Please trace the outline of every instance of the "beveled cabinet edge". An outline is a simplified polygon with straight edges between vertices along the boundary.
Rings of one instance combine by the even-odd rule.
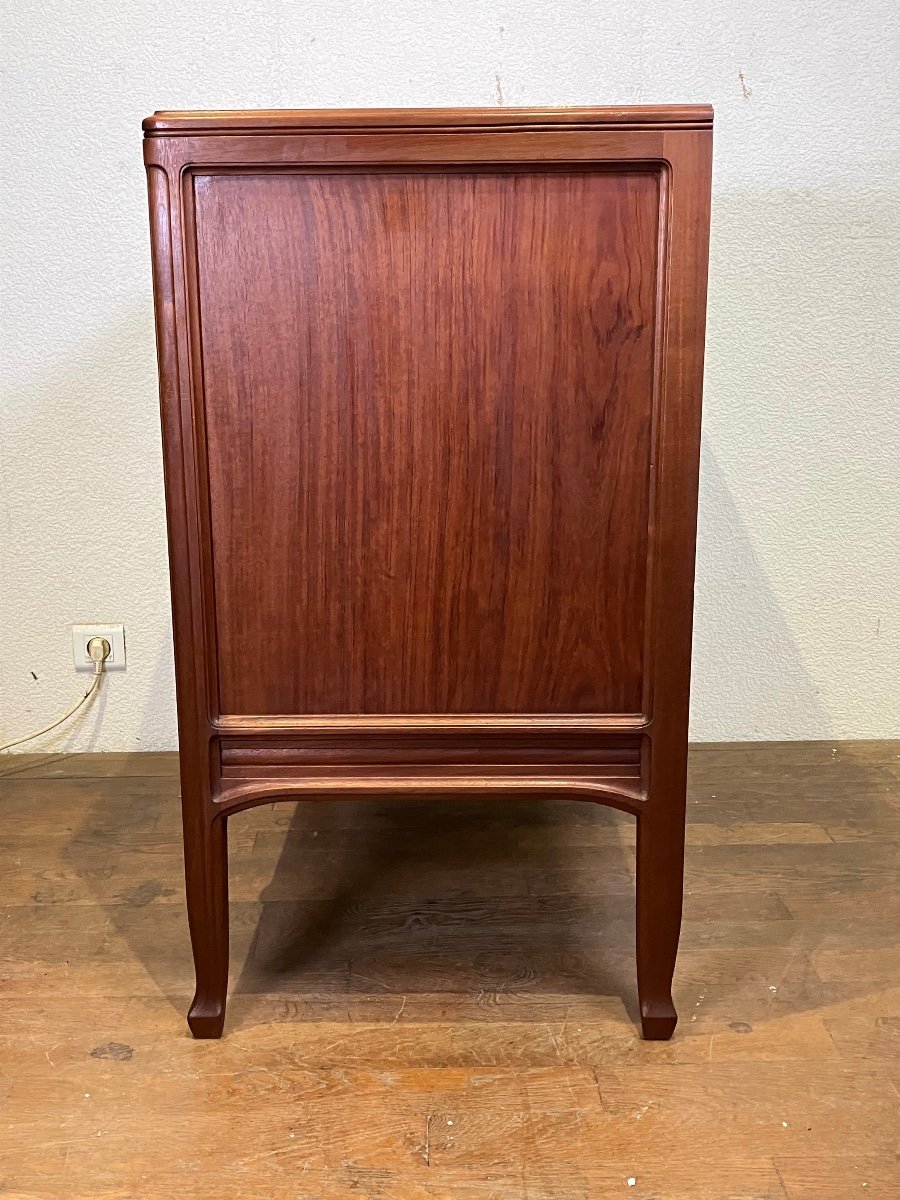
[[[710,104],[681,105],[506,108],[491,107],[471,108],[286,110],[158,111],[144,119],[142,127],[147,137],[234,133],[296,132],[351,129],[396,132],[415,129],[428,129],[448,133],[461,129],[495,129],[540,126],[582,127],[588,129],[711,128],[714,113]]]
[[[188,499],[197,495],[194,465],[196,458],[191,405],[183,403],[183,379],[188,350],[182,333],[184,317],[184,289],[177,284],[181,271],[179,241],[173,232],[173,221],[180,221],[180,205],[173,204],[170,174],[160,165],[147,163],[147,176],[157,352],[172,613],[179,754],[182,778],[189,774],[206,802],[211,802],[209,767],[212,757],[210,743],[210,706],[206,686],[204,618],[199,585],[200,542],[192,516],[198,507]]]
[[[705,259],[709,204],[691,170],[709,160],[711,109],[704,106],[674,106],[670,109],[642,110],[637,132],[628,128],[624,110],[503,110],[502,119],[485,128],[481,119],[495,110],[411,110],[394,114],[373,110],[328,114],[161,114],[144,129],[160,131],[167,120],[165,141],[144,140],[151,199],[154,270],[159,309],[157,327],[167,469],[171,481],[167,491],[178,686],[179,734],[182,754],[211,776],[208,801],[222,792],[217,741],[225,733],[245,736],[300,733],[311,729],[455,731],[485,729],[514,732],[590,729],[601,735],[628,731],[645,734],[649,761],[653,741],[664,758],[686,742],[690,663],[672,648],[687,627],[688,655],[690,645],[696,488],[669,467],[664,443],[672,410],[681,421],[674,440],[699,445],[699,393],[702,376],[702,349],[694,364],[681,361],[705,309],[705,270],[700,278],[690,257]],[[217,715],[214,665],[206,638],[213,609],[202,551],[202,506],[188,504],[190,494],[201,499],[202,428],[197,424],[196,355],[191,353],[190,264],[183,257],[190,222],[180,184],[188,172],[235,166],[244,152],[242,134],[256,116],[256,134],[272,134],[281,115],[299,132],[290,137],[258,137],[253,147],[261,168],[290,169],[292,143],[302,168],[341,166],[322,151],[327,139],[307,135],[323,128],[322,118],[334,118],[329,128],[378,130],[409,145],[419,140],[406,118],[424,116],[415,129],[443,118],[445,124],[428,130],[427,153],[407,159],[395,153],[393,163],[414,168],[429,158],[438,165],[490,165],[491,157],[435,154],[433,133],[451,134],[471,148],[481,130],[539,125],[531,146],[558,134],[563,142],[587,133],[588,113],[595,129],[616,129],[599,137],[591,130],[592,153],[529,156],[527,143],[496,160],[497,164],[641,164],[660,170],[659,320],[666,318],[673,300],[679,307],[677,318],[659,329],[655,351],[651,532],[653,556],[648,575],[644,714],[403,714]],[[355,156],[351,138],[340,137],[342,165],[374,170],[385,158],[383,146]],[[660,580],[683,579],[690,574],[685,600],[661,610]],[[682,257],[673,289],[671,263],[673,201],[681,235],[674,242]],[[675,511],[688,521],[672,534],[676,522],[658,510],[675,499]],[[206,135],[197,139],[195,119],[207,120]],[[660,134],[658,122],[666,115],[670,132]],[[568,781],[559,777],[554,785],[566,791]]]

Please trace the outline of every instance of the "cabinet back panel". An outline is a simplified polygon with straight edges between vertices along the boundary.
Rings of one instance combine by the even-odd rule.
[[[194,178],[194,212],[220,712],[232,714],[385,713],[639,713],[643,681],[660,177],[650,170],[550,170],[211,174]]]

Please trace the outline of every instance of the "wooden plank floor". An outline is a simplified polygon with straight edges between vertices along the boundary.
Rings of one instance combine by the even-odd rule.
[[[231,822],[233,981],[224,1041],[193,1042],[183,1021],[193,982],[183,906],[176,759],[171,755],[18,756],[2,760],[2,967],[0,1194],[8,1198],[111,1200],[577,1200],[835,1200],[900,1196],[896,1153],[900,1096],[900,742],[699,747],[692,756],[686,915],[676,985],[681,1022],[672,1043],[642,1044],[635,1031],[632,912],[634,852],[631,821],[608,810],[570,802],[305,802],[242,813]]]

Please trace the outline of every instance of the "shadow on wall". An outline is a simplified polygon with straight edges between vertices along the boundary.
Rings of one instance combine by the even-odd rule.
[[[704,740],[748,740],[773,737],[772,697],[790,690],[790,705],[821,739],[830,736],[829,720],[818,699],[817,692],[754,548],[751,534],[739,512],[708,440],[703,441],[701,456],[701,487],[694,622],[691,737]]]
[[[713,203],[695,643],[693,736],[705,739],[871,737],[896,735],[896,668],[900,647],[896,600],[900,575],[895,515],[900,505],[900,435],[895,398],[900,388],[900,329],[896,317],[897,191],[855,180],[852,188],[829,186],[825,174],[821,185],[805,189],[716,189]]]

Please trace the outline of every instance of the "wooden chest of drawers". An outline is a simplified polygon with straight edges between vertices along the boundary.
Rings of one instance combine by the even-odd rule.
[[[150,204],[174,619],[188,907],[198,987],[188,1020],[196,1037],[219,1037],[224,1020],[228,945],[226,831],[229,814],[272,799],[356,794],[551,795],[611,804],[637,817],[637,968],[644,1036],[668,1038],[676,1025],[670,989],[680,925],[692,600],[711,156],[711,110],[689,107],[592,109],[158,113],[144,122]]]

